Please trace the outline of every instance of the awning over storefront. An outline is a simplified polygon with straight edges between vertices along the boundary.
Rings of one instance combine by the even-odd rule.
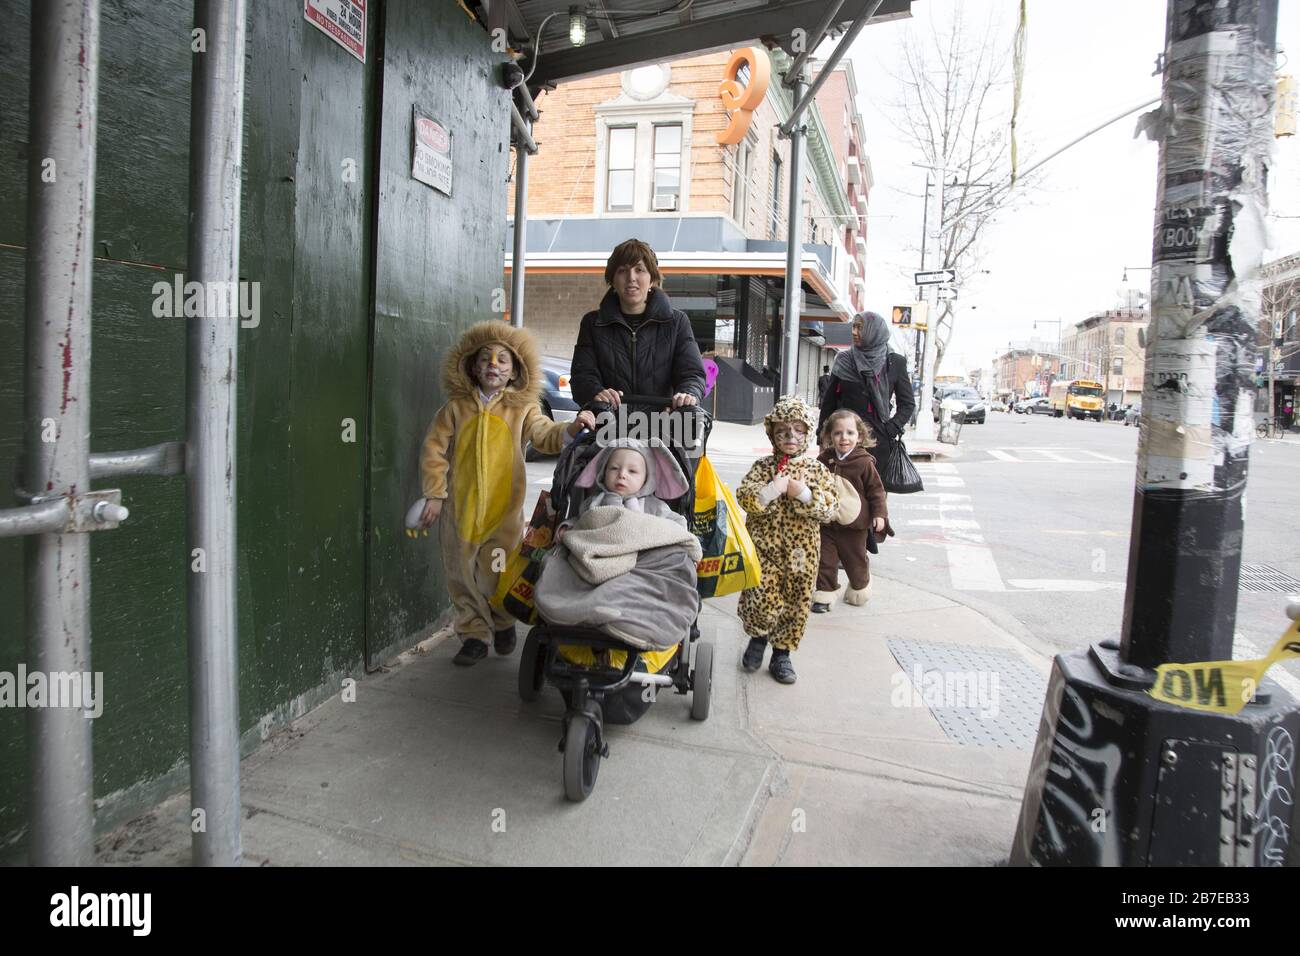
[[[666,275],[748,275],[784,278],[786,253],[782,252],[665,252],[657,255],[660,268]],[[800,276],[813,292],[822,299],[822,303],[808,302],[801,310],[801,321],[846,323],[852,315],[849,306],[835,294],[834,285],[821,260],[815,253],[804,251]],[[526,270],[529,275],[604,274],[609,253],[530,253],[526,257]],[[508,252],[505,257],[505,273],[513,272],[513,256]]]
[[[584,6],[582,44],[576,47],[570,39],[572,0],[491,0],[491,22],[506,29],[513,46],[526,45],[551,17],[544,35],[546,43],[529,86],[535,87],[679,57],[735,48],[768,39],[793,56],[796,36],[809,43],[808,33],[831,12],[827,0],[696,0],[661,4],[658,9],[620,9],[620,5],[599,0]],[[832,36],[870,9],[873,0],[845,0],[835,8],[831,24]],[[911,0],[884,0],[869,21],[875,23],[910,16]]]

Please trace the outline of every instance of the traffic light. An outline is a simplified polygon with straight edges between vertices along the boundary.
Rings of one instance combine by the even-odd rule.
[[[896,306],[892,308],[892,324],[905,328],[911,328],[912,324],[912,306]]]

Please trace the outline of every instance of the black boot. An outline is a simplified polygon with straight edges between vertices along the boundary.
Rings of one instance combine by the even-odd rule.
[[[516,631],[514,625],[511,625],[506,628],[494,632],[493,646],[497,654],[502,655],[507,655],[511,653],[516,645]]]
[[[485,641],[474,638],[466,638],[463,642],[461,648],[453,659],[453,663],[460,666],[471,666],[488,656],[488,647]]]
[[[764,638],[751,638],[742,658],[742,666],[747,671],[757,671],[762,665],[763,659],[768,641]]]
[[[769,667],[769,671],[778,682],[785,684],[793,684],[796,680],[796,675],[791,660],[789,649],[774,648]]]

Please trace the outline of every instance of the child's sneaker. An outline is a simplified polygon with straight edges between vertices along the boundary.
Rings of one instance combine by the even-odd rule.
[[[788,649],[774,648],[769,667],[769,671],[776,680],[783,684],[793,684],[796,680],[796,676]]]
[[[763,659],[767,645],[766,638],[751,638],[742,658],[742,666],[747,671],[757,671],[762,665]]]
[[[832,609],[828,603],[814,602],[812,605],[812,613],[827,613]]]
[[[485,641],[474,638],[466,638],[463,642],[461,648],[453,659],[453,663],[460,666],[471,666],[488,656],[488,647]]]
[[[493,647],[498,655],[507,655],[511,653],[516,645],[516,631],[514,625],[511,625],[506,628],[494,632]]]

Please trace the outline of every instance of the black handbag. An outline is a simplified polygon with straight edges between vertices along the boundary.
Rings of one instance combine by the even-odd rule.
[[[924,490],[920,474],[913,464],[901,439],[896,437],[889,439],[892,445],[890,457],[881,472],[881,479],[887,492],[898,494],[908,494],[920,492]]]

